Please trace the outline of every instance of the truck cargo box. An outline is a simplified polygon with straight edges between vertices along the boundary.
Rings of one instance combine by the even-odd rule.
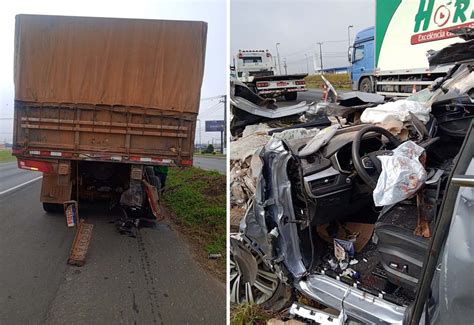
[[[16,20],[15,43],[15,99],[14,154],[21,157],[81,159],[132,162],[140,161],[151,164],[185,165],[192,163],[192,157],[196,119],[199,110],[200,92],[204,69],[207,24],[203,22],[29,15],[17,15]]]

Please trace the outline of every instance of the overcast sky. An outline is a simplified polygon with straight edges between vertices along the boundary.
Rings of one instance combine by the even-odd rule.
[[[226,0],[151,0],[115,1],[83,0],[79,1],[51,0],[36,1],[32,0],[16,0],[14,1],[0,1],[0,42],[1,46],[0,57],[0,142],[11,141],[14,94],[13,77],[13,60],[14,38],[15,15],[20,13],[31,14],[37,14],[134,18],[186,20],[193,20],[204,21],[208,23],[207,49],[206,53],[205,74],[201,94],[202,99],[226,94],[226,83],[228,72],[228,68],[226,64]],[[200,117],[204,128],[204,120],[223,119],[223,106],[216,99],[202,101]],[[212,141],[213,136],[216,140],[220,137],[219,133],[207,133],[202,132],[203,142]]]
[[[288,73],[294,73],[314,71],[313,59],[317,50],[318,65],[319,69],[319,45],[317,49],[317,42],[322,42],[323,68],[348,66],[347,56],[348,44],[348,25],[355,26],[351,30],[351,42],[359,30],[372,26],[375,21],[375,0],[311,0],[304,1],[276,0],[262,0],[258,1],[242,0],[232,0],[230,7],[230,55],[234,57],[239,49],[268,49],[276,58],[276,42],[280,43],[279,47],[280,59],[283,71],[283,59],[286,58]]]

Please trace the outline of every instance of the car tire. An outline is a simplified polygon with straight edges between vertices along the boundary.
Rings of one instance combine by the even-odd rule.
[[[285,93],[284,96],[286,101],[295,101],[297,98],[297,92],[288,92],[290,93]]]
[[[245,255],[249,258],[251,254],[256,262],[258,271],[257,272],[258,276],[255,280],[253,285],[248,282],[244,282],[245,276],[241,272],[242,269],[233,255],[233,249],[230,250],[230,284],[231,304],[236,305],[250,303],[259,304],[262,308],[271,312],[278,312],[290,306],[293,301],[294,293],[292,289],[284,284],[278,277],[262,260],[258,253],[253,250],[249,245],[238,239],[240,243],[240,247],[246,251]],[[251,296],[246,293],[250,287]],[[231,239],[231,246],[234,244]]]
[[[261,305],[264,309],[274,313],[279,312],[289,307],[293,303],[294,297],[294,292],[291,288],[280,282],[273,296],[268,301]]]
[[[48,213],[52,213],[56,214],[61,213],[65,210],[63,210],[63,205],[61,204],[53,203],[49,203],[43,202],[43,210]]]
[[[359,84],[359,91],[371,93],[373,93],[373,85],[371,79],[366,77],[361,80]]]

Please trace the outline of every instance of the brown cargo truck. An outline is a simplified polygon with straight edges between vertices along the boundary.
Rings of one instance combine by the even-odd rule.
[[[159,180],[153,172],[153,166],[192,166],[194,136],[204,69],[207,24],[202,22],[55,16],[17,15],[16,19],[15,42],[15,104],[13,153],[17,158],[19,168],[43,172],[41,200],[46,211],[62,210],[62,203],[72,199],[119,199],[121,204],[141,208],[150,208],[155,215],[156,209],[152,193],[161,186]]]

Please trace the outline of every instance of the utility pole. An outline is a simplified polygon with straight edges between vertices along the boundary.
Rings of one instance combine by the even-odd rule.
[[[201,133],[202,135],[201,121],[202,120],[198,119],[197,120],[199,123],[199,152],[202,153],[202,142]]]
[[[316,75],[317,72],[317,60],[318,54],[316,50],[313,55],[313,70]]]
[[[350,36],[350,28],[351,28],[355,27],[352,25],[348,25],[347,29],[348,33],[348,60],[351,65],[350,54],[351,45]]]
[[[348,25],[347,29],[348,33],[348,45],[349,49],[351,47],[350,36],[350,28],[351,28],[355,27],[352,25]]]
[[[221,102],[224,104],[224,122],[223,133],[223,138],[221,132],[221,153],[224,154],[224,141],[227,142],[227,96],[223,94]]]
[[[224,151],[223,147],[224,143],[224,135],[223,137],[225,127],[221,130],[220,135],[220,141],[221,139],[220,143],[221,141],[220,150],[220,151],[222,155]]]
[[[319,42],[317,43],[319,46],[320,62],[320,73],[322,76],[323,72],[323,63],[322,46],[323,42]]]
[[[284,58],[284,63],[285,75],[289,74],[287,72],[287,67],[286,58]]]
[[[309,74],[309,67],[308,56],[309,55],[305,54],[306,60],[307,73]]]
[[[281,68],[280,57],[278,49],[278,45],[280,45],[280,43],[276,43],[277,58],[278,60],[278,72],[280,76],[281,74]]]

